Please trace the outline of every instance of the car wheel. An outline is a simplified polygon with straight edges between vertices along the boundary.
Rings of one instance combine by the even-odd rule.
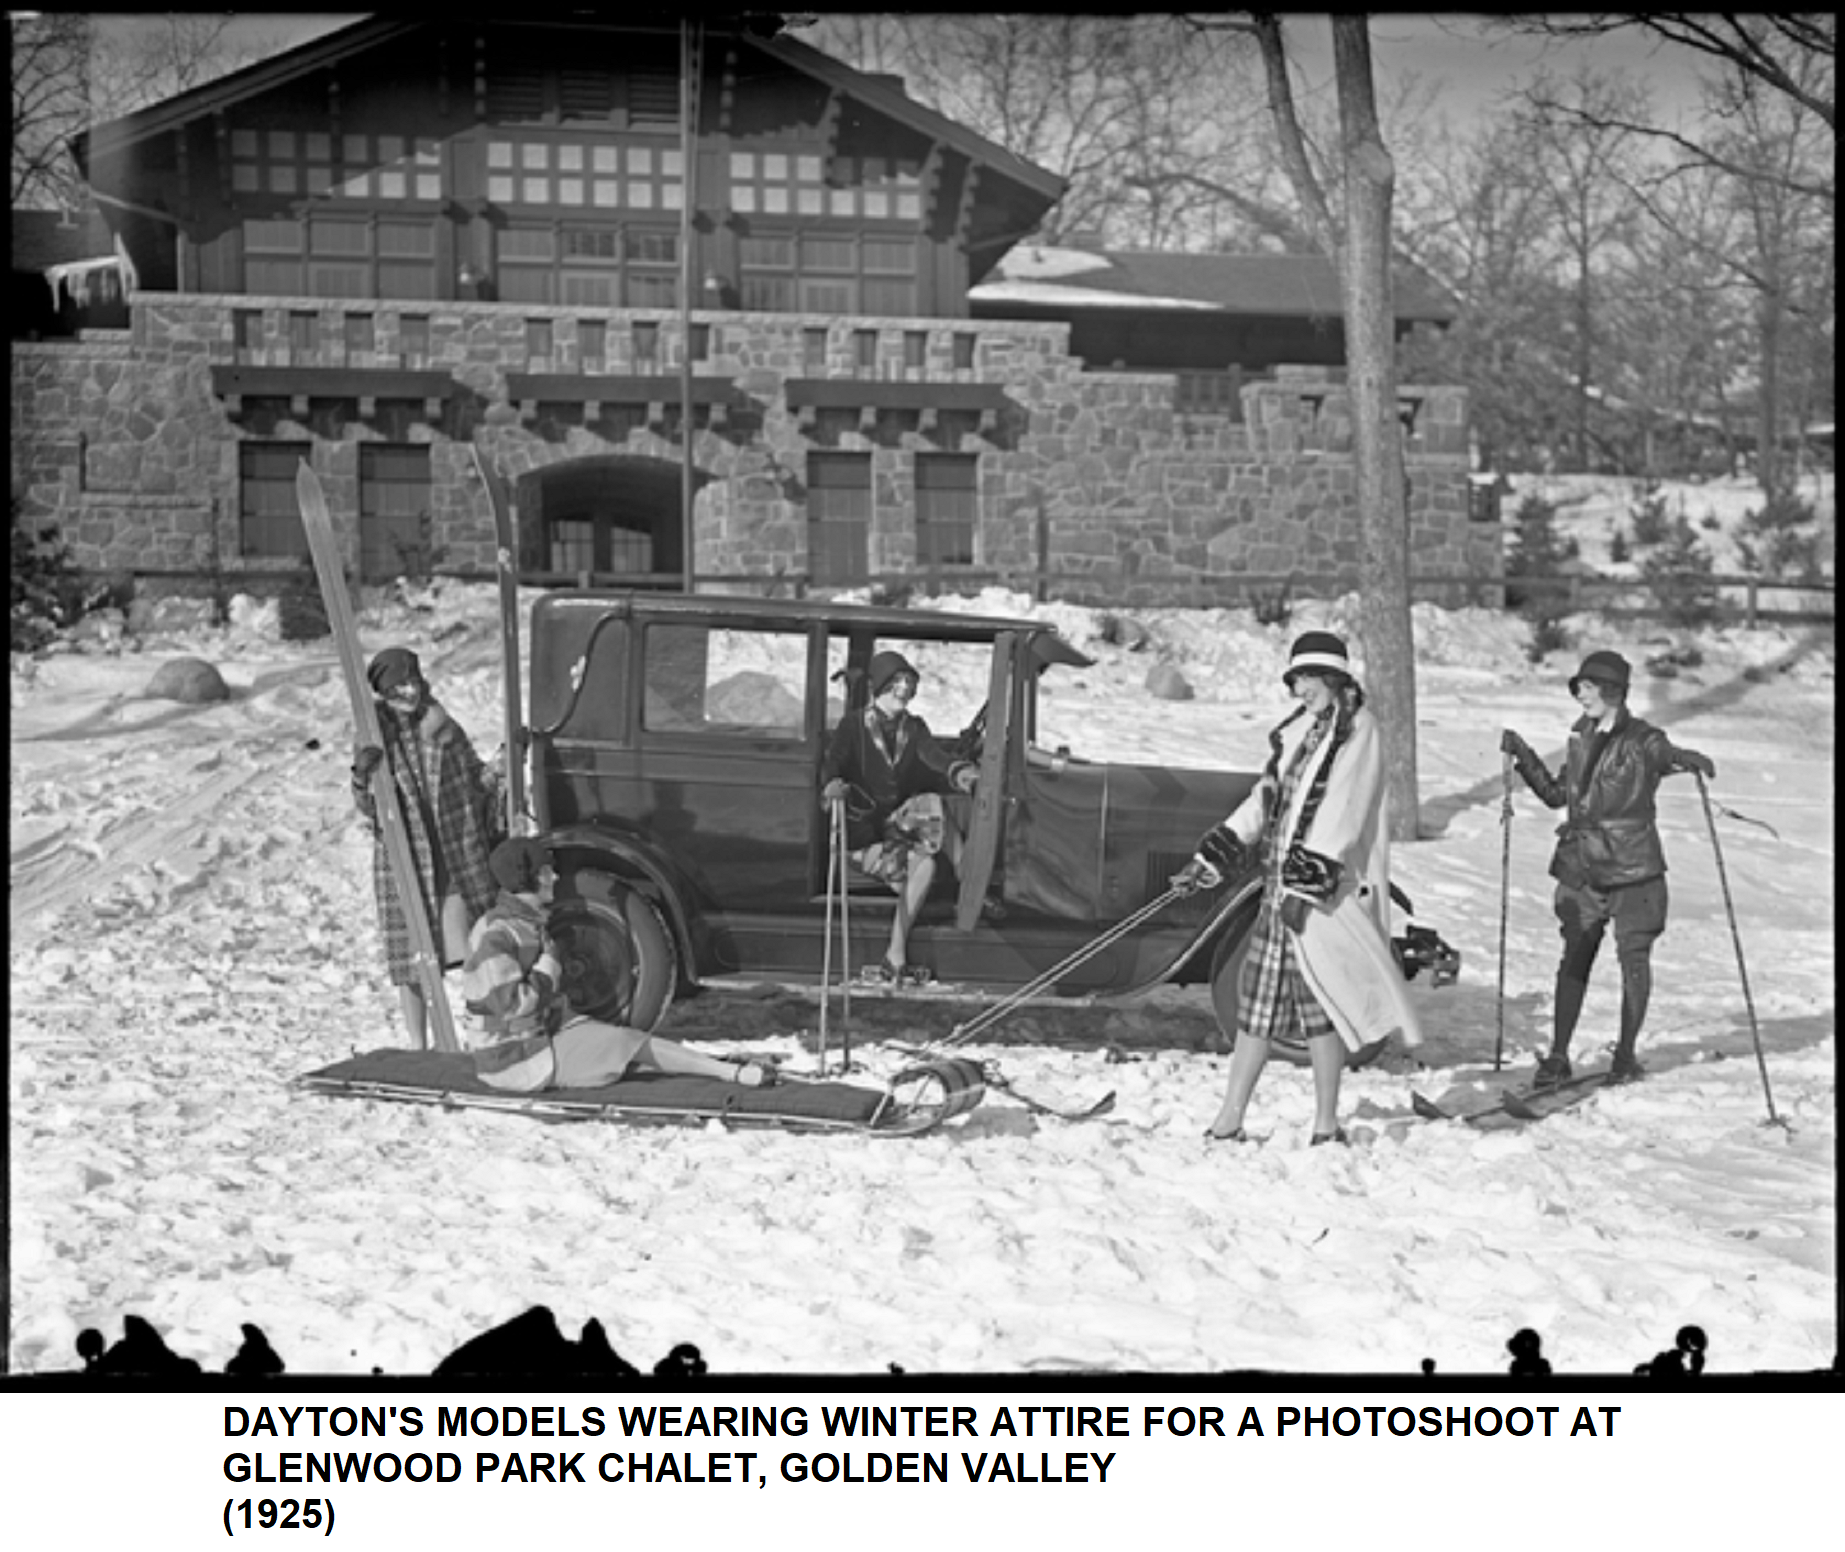
[[[548,922],[562,965],[562,990],[573,1012],[647,1031],[655,1027],[671,1003],[677,979],[677,957],[668,927],[655,903],[605,873],[585,871],[562,877]]]
[[[1234,920],[1219,943],[1213,959],[1210,985],[1213,1008],[1222,1038],[1222,1050],[1234,1049],[1237,1024],[1237,982],[1240,969],[1254,938],[1255,915],[1253,911],[1247,916]],[[1270,1042],[1270,1055],[1297,1065],[1308,1065],[1310,1058],[1304,1041],[1275,1039]],[[1388,1046],[1388,1037],[1346,1054],[1347,1069],[1359,1069],[1376,1060]]]

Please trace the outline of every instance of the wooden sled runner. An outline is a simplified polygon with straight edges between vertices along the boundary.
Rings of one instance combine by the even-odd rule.
[[[978,1064],[956,1057],[905,1068],[883,1089],[850,1083],[787,1078],[773,1087],[747,1088],[710,1078],[652,1072],[627,1075],[615,1083],[594,1089],[553,1089],[531,1094],[506,1093],[481,1083],[467,1054],[389,1047],[361,1054],[295,1078],[295,1087],[331,1096],[493,1109],[548,1119],[697,1124],[716,1119],[730,1126],[775,1127],[798,1131],[862,1133],[879,1136],[918,1136],[975,1107],[986,1091]]]

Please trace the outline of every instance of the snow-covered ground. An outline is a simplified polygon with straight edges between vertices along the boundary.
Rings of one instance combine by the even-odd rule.
[[[402,1038],[378,956],[365,836],[347,799],[348,711],[330,646],[281,643],[271,613],[244,606],[235,623],[14,663],[11,681],[11,1369],[70,1370],[78,1330],[143,1315],[177,1352],[221,1370],[254,1320],[296,1373],[425,1373],[462,1342],[538,1303],[571,1335],[594,1315],[622,1354],[645,1367],[685,1340],[721,1372],[1216,1370],[1503,1372],[1512,1331],[1533,1326],[1559,1373],[1626,1373],[1699,1323],[1713,1373],[1824,1367],[1838,1351],[1835,1284],[1834,637],[1829,627],[1700,630],[1575,617],[1573,650],[1532,666],[1516,618],[1417,607],[1421,840],[1395,850],[1395,876],[1465,958],[1458,987],[1419,991],[1426,1071],[1399,1060],[1349,1076],[1342,1107],[1357,1146],[1307,1150],[1311,1082],[1301,1069],[1272,1066],[1250,1112],[1254,1147],[1203,1144],[1225,1075],[1203,990],[1167,991],[1132,1006],[1028,1007],[976,1048],[1023,1088],[1076,1101],[1118,1091],[1107,1120],[1043,1123],[996,1094],[967,1118],[916,1141],[537,1122],[516,1116],[320,1098],[287,1087],[305,1069]],[[1562,682],[1589,646],[1615,646],[1639,665],[1676,651],[1671,677],[1640,671],[1635,710],[1717,760],[1718,827],[1776,1108],[1792,1130],[1771,1128],[1706,819],[1690,778],[1669,781],[1660,802],[1673,899],[1643,1051],[1651,1076],[1535,1127],[1495,1131],[1411,1120],[1408,1097],[1490,1068],[1495,1036],[1501,841],[1498,731],[1509,724],[1554,758],[1573,712]],[[1108,758],[1249,767],[1286,703],[1277,674],[1294,633],[1354,617],[1350,598],[1262,628],[1244,611],[1143,611],[1140,651],[1108,644],[1099,611],[1045,607],[1097,666],[1048,676],[1044,740]],[[406,641],[484,753],[499,741],[498,647],[491,590],[441,586],[361,619],[368,649]],[[1526,1070],[1546,1041],[1557,940],[1545,876],[1554,818],[1522,790],[1513,822],[1504,1030],[1508,1064]],[[704,995],[671,1015],[709,1049],[769,1051],[803,1064],[818,1010],[810,995],[761,989]],[[217,664],[234,698],[198,710],[139,696],[161,662],[189,654]],[[1576,1047],[1591,1063],[1611,1042],[1619,1000],[1611,948],[1594,981]],[[856,1049],[874,1077],[897,1064],[878,1047],[894,1006],[858,1000]],[[1152,700],[1143,681],[1162,657],[1196,688],[1190,703]],[[942,1034],[966,1008],[903,1003],[904,1034]],[[981,690],[925,678],[923,712]],[[1032,613],[1025,597],[990,594],[957,607]]]

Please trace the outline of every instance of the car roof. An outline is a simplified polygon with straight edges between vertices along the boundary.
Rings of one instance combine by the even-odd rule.
[[[539,608],[615,610],[637,618],[723,621],[732,625],[763,624],[784,627],[820,622],[848,629],[921,640],[989,640],[1001,631],[1054,634],[1054,627],[1044,622],[1018,618],[811,599],[768,598],[750,595],[652,593],[621,589],[557,589],[540,601]]]

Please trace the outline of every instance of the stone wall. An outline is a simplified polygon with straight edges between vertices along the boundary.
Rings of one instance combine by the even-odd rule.
[[[1242,387],[1243,419],[1178,412],[1170,374],[1089,373],[1068,353],[1066,324],[700,312],[712,349],[694,370],[738,385],[739,406],[695,431],[697,572],[765,577],[806,570],[806,455],[813,448],[869,451],[873,470],[872,572],[900,574],[915,566],[914,453],[947,449],[980,454],[977,568],[1024,586],[1043,559],[1053,595],[1129,603],[1235,598],[1235,587],[1299,573],[1298,593],[1356,586],[1359,562],[1349,402],[1327,368],[1293,368]],[[248,437],[306,439],[356,566],[359,444],[373,439],[430,445],[433,540],[446,569],[487,571],[493,562],[490,518],[470,471],[469,442],[480,440],[514,476],[580,457],[622,453],[680,467],[675,427],[681,326],[677,314],[466,303],[362,303],[142,293],[127,334],[13,346],[13,480],[33,514],[58,522],[83,567],[111,571],[204,568],[215,542],[227,570],[274,570],[290,563],[239,557],[238,441]],[[1470,576],[1497,570],[1498,526],[1467,521],[1466,392],[1457,387],[1407,387],[1412,567],[1418,576]],[[284,401],[248,401],[236,418],[212,392],[211,367],[241,361],[256,365],[403,366],[449,373],[458,387],[433,422],[419,405],[313,400],[305,420]],[[580,405],[544,404],[529,421],[507,397],[508,372],[576,372],[583,367],[581,323],[606,325],[606,373],[637,373],[631,323],[657,325],[665,425],[608,406],[587,425]],[[1007,406],[982,427],[974,413],[885,412],[866,424],[853,412],[797,412],[786,403],[785,380],[816,375],[1002,384]],[[289,354],[289,314],[315,312],[322,349],[299,361]],[[370,314],[374,348],[346,358],[345,311]],[[234,312],[263,311],[258,346],[238,356]],[[824,373],[808,365],[806,330],[828,330]],[[427,356],[409,356],[405,318],[426,319]],[[855,332],[877,331],[877,365],[861,373]],[[530,357],[528,323],[550,325],[549,355]],[[925,334],[922,367],[905,367],[905,334]]]

